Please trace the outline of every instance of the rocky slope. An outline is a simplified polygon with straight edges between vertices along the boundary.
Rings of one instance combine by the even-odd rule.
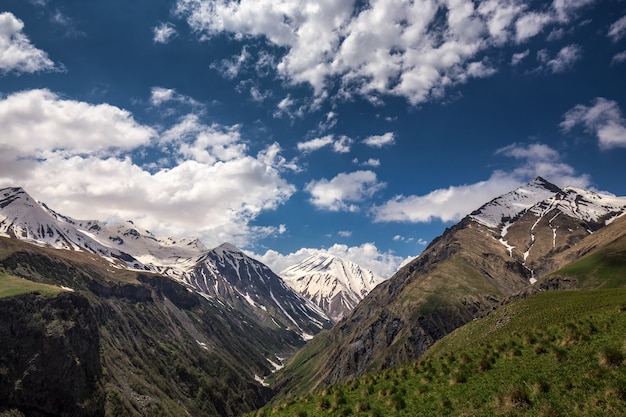
[[[334,323],[338,322],[352,311],[361,300],[377,285],[384,280],[371,271],[363,268],[352,262],[326,254],[320,254],[308,257],[301,262],[286,269],[279,273],[286,283],[297,292],[318,305]]]
[[[364,372],[402,364],[419,357],[437,340],[476,317],[484,316],[509,297],[528,288],[545,274],[577,259],[588,251],[594,236],[626,233],[622,215],[626,210],[626,199],[569,188],[562,190],[540,177],[531,182],[486,204],[435,239],[420,256],[399,270],[393,277],[377,286],[348,317],[327,333],[322,334],[296,355],[278,377],[276,384],[287,392],[299,392],[341,381]]]
[[[0,391],[0,411],[15,409],[28,416],[153,416],[205,415],[210,416],[235,416],[262,406],[273,394],[262,382],[262,378],[271,374],[282,357],[289,356],[303,341],[292,332],[259,325],[249,317],[211,298],[207,298],[168,278],[142,272],[112,269],[109,262],[90,253],[43,248],[13,239],[0,238],[0,296],[6,282],[32,281],[66,288],[58,295],[26,294],[0,297]]]

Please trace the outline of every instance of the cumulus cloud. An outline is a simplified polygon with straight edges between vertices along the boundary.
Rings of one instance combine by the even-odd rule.
[[[304,142],[297,142],[297,150],[304,152],[313,152],[329,145],[335,153],[345,153],[349,152],[352,143],[352,139],[344,135],[341,135],[335,139],[335,135],[330,134],[319,138],[315,138]]]
[[[388,132],[382,135],[374,135],[370,136],[363,140],[363,143],[367,145],[372,147],[381,148],[385,146],[392,145],[395,143],[395,136],[393,132]]]
[[[582,56],[582,47],[576,44],[572,44],[564,47],[560,50],[554,58],[550,58],[548,51],[544,49],[538,52],[537,57],[540,62],[553,73],[562,73],[571,68],[577,62],[581,60]]]
[[[199,106],[200,104],[194,99],[185,95],[179,93],[174,89],[167,88],[156,86],[151,88],[150,95],[150,102],[152,106],[158,107],[163,105],[167,103],[171,103],[186,104],[193,106]]]
[[[24,23],[10,12],[0,13],[0,75],[10,72],[23,73],[32,73],[40,71],[51,70],[55,68],[53,61],[49,59],[47,53],[33,46],[28,38],[22,31],[24,28]]]
[[[619,41],[626,33],[626,15],[625,15],[610,26],[607,36],[615,42]]]
[[[332,211],[348,211],[355,212],[359,210],[359,206],[353,203],[359,203],[372,196],[378,191],[386,185],[382,182],[379,182],[374,172],[367,170],[361,170],[350,173],[341,173],[330,180],[325,179],[315,180],[306,184],[305,190],[311,194],[310,202],[317,208]]]
[[[371,0],[366,5],[352,1],[335,1],[313,2],[309,0],[243,0],[236,2],[224,0],[178,0],[175,9],[177,15],[185,18],[192,29],[205,39],[225,32],[237,39],[261,37],[283,54],[274,66],[280,77],[294,84],[306,83],[311,86],[316,97],[327,97],[333,88],[337,88],[340,96],[349,97],[359,95],[377,103],[381,94],[400,96],[415,104],[442,97],[449,88],[477,77],[488,77],[497,71],[484,60],[491,50],[515,42],[520,44],[537,35],[549,26],[567,25],[575,16],[577,11],[592,0],[555,1],[551,6],[532,11],[530,5],[520,0],[487,0],[478,4],[469,0],[447,1],[424,0],[419,2]]]
[[[93,104],[65,99],[47,90],[32,90],[13,94],[0,101],[0,186],[22,186],[34,196],[60,212],[79,219],[119,220],[132,219],[145,228],[164,236],[199,236],[209,247],[227,241],[244,246],[252,239],[284,232],[284,227],[253,227],[249,223],[264,211],[273,210],[288,199],[296,190],[281,175],[292,166],[281,155],[280,145],[274,143],[254,154],[250,153],[238,125],[224,126],[203,123],[197,115],[185,115],[174,125],[161,131],[138,123],[129,112],[107,104]],[[156,159],[160,155],[169,160],[168,166],[156,166],[149,170],[136,162],[133,155],[149,151]],[[63,181],[59,181],[57,173],[62,173]]]
[[[357,159],[359,158],[354,158],[352,163],[362,166],[377,167],[381,164],[379,159],[377,159],[371,158],[365,161],[361,162]]]
[[[518,53],[513,54],[511,61],[511,65],[514,66],[518,65],[523,60],[529,55],[530,51],[531,50],[527,49],[525,51]]]
[[[486,202],[517,187],[521,184],[537,176],[541,176],[560,186],[571,186],[585,187],[590,183],[587,175],[577,175],[572,167],[562,162],[560,156],[557,151],[544,144],[533,144],[525,146],[514,144],[496,151],[497,154],[516,159],[522,163],[510,171],[496,171],[486,180],[471,184],[465,184],[434,190],[424,195],[398,196],[380,206],[374,207],[373,212],[376,222],[407,222],[412,223],[429,222],[437,219],[446,222],[459,220],[479,207]]]
[[[0,100],[0,125],[2,133],[1,141],[10,146],[17,157],[27,157],[46,158],[53,153],[67,156],[83,154],[94,154],[124,151],[148,144],[157,133],[154,129],[137,123],[128,111],[106,104],[93,105],[83,102],[65,99],[46,89],[38,89],[14,93]]]
[[[167,23],[162,23],[152,29],[153,31],[153,41],[156,43],[166,44],[172,39],[177,36],[178,33],[175,27],[172,23],[166,22]]]
[[[396,255],[391,251],[381,252],[374,243],[365,243],[359,246],[348,246],[344,244],[335,244],[326,249],[306,248],[285,255],[273,250],[269,250],[262,254],[249,253],[249,255],[262,262],[278,273],[300,262],[310,256],[321,254],[329,254],[355,263],[376,273],[384,279],[391,277],[400,267],[415,257],[408,257],[404,258]]]
[[[599,146],[603,149],[607,149],[619,147],[626,147],[626,121],[624,118],[617,102],[600,97],[597,97],[590,106],[579,104],[565,113],[564,118],[560,125],[564,132],[569,132],[576,126],[583,126],[586,130],[595,134],[599,142]]]
[[[614,55],[612,58],[611,64],[614,65],[620,64],[626,61],[626,51],[622,51]]]
[[[297,149],[300,151],[309,152],[321,149],[322,148],[333,143],[333,135],[327,135],[320,138],[315,138],[308,141],[302,142],[297,142]]]

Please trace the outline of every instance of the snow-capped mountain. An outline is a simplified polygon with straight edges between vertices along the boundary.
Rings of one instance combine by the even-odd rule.
[[[229,243],[225,243],[204,254],[197,262],[187,281],[191,285],[239,310],[249,312],[264,322],[271,322],[278,327],[292,329],[301,334],[304,339],[308,339],[324,328],[330,327],[330,321],[322,309],[293,290],[277,275],[268,267],[262,263],[249,257]]]
[[[507,250],[509,257],[519,261],[529,272],[533,283],[536,275],[548,270],[550,266],[546,261],[546,256],[563,251],[626,213],[626,197],[618,197],[572,187],[561,189],[539,177],[529,183],[491,201],[472,213],[469,218],[475,222],[488,228],[494,239],[500,242]]]
[[[48,246],[60,249],[91,252],[110,259],[117,266],[121,266],[144,269],[143,265],[129,254],[121,250],[102,243],[96,239],[87,231],[79,229],[73,220],[59,215],[36,201],[20,187],[0,189],[0,236],[11,237],[41,246]]]
[[[131,221],[109,225],[93,220],[76,220],[58,213],[29,196],[21,187],[0,189],[0,236],[14,238],[38,245],[67,250],[90,252],[104,257],[117,267],[148,271],[164,275],[181,282],[208,298],[212,298],[229,307],[255,318],[268,326],[292,331],[306,340],[332,323],[321,309],[285,284],[282,279],[263,264],[247,256],[230,244],[224,244],[210,251],[196,238],[175,239],[157,237],[150,232],[139,228]]]
[[[326,254],[312,255],[301,262],[286,269],[279,274],[290,287],[323,309],[333,322],[337,323],[351,311],[374,287],[384,280],[371,271],[363,268],[352,262]]]
[[[510,222],[522,213],[539,203],[554,196],[557,193],[561,191],[560,188],[540,177],[538,177],[528,183],[512,191],[496,198],[485,204],[475,211],[470,214],[470,218],[488,227],[494,228],[506,222]]]

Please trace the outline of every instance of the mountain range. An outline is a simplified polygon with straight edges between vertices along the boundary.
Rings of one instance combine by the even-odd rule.
[[[93,220],[80,221],[61,215],[18,188],[0,189],[0,342],[5,347],[0,354],[0,412],[11,407],[27,415],[237,415],[260,407],[269,400],[299,394],[365,374],[408,363],[422,356],[437,341],[468,322],[486,316],[507,303],[546,290],[626,286],[620,267],[622,242],[626,237],[626,198],[571,187],[560,188],[540,177],[483,205],[435,238],[422,254],[385,280],[351,262],[327,255],[313,256],[277,274],[229,243],[208,250],[197,238],[160,238],[130,222],[107,224]],[[592,269],[591,278],[579,271]]]
[[[547,289],[571,288],[579,285],[571,280],[546,277],[549,273],[578,260],[626,233],[626,198],[568,187],[562,189],[539,177],[532,181],[487,203],[464,218],[430,243],[423,253],[371,291],[346,318],[299,351],[287,366],[277,374],[275,382],[284,395],[302,393],[356,376],[407,363],[422,356],[433,343],[464,324],[488,314],[510,299]]]
[[[329,256],[314,266],[314,261],[308,259],[287,269],[282,278],[260,262],[246,255],[228,242],[209,250],[196,238],[173,239],[157,237],[149,231],[140,228],[131,221],[113,224],[105,224],[96,220],[76,220],[58,213],[42,203],[36,201],[20,187],[0,189],[0,234],[27,242],[65,250],[84,251],[109,259],[114,267],[153,272],[175,279],[206,297],[211,297],[238,311],[251,316],[268,326],[280,328],[297,333],[302,339],[307,340],[324,328],[328,328],[353,308],[382,279],[353,263]]]

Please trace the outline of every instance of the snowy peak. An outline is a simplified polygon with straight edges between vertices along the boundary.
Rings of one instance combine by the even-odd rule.
[[[322,308],[333,321],[337,322],[347,315],[374,287],[384,280],[371,271],[363,268],[352,262],[326,254],[319,254],[308,257],[301,262],[286,269],[279,274],[290,287]]]
[[[212,252],[221,257],[228,256],[234,256],[242,258],[247,256],[238,248],[227,242],[225,242],[220,245],[212,250]]]
[[[324,312],[316,305],[300,295],[290,287],[266,265],[246,255],[232,244],[225,243],[205,253],[186,278],[187,283],[209,297],[213,297],[233,308],[257,317],[261,321],[280,328],[294,331],[306,340],[324,328],[330,327],[330,321]]]
[[[470,214],[470,218],[488,227],[493,228],[510,221],[535,205],[553,196],[562,190],[559,187],[547,181],[541,177],[538,177],[528,183],[512,191],[492,200]]]
[[[61,249],[80,251],[84,250],[106,256],[112,256],[120,259],[120,252],[111,253],[108,249],[77,229],[71,219],[56,214],[34,199],[20,187],[0,189],[0,236],[11,237],[41,246],[49,246]]]
[[[626,197],[618,197],[580,189],[572,187],[567,187],[555,196],[554,200],[558,209],[563,213],[567,215],[581,220],[588,223],[609,222],[613,219],[623,214],[626,210]]]

